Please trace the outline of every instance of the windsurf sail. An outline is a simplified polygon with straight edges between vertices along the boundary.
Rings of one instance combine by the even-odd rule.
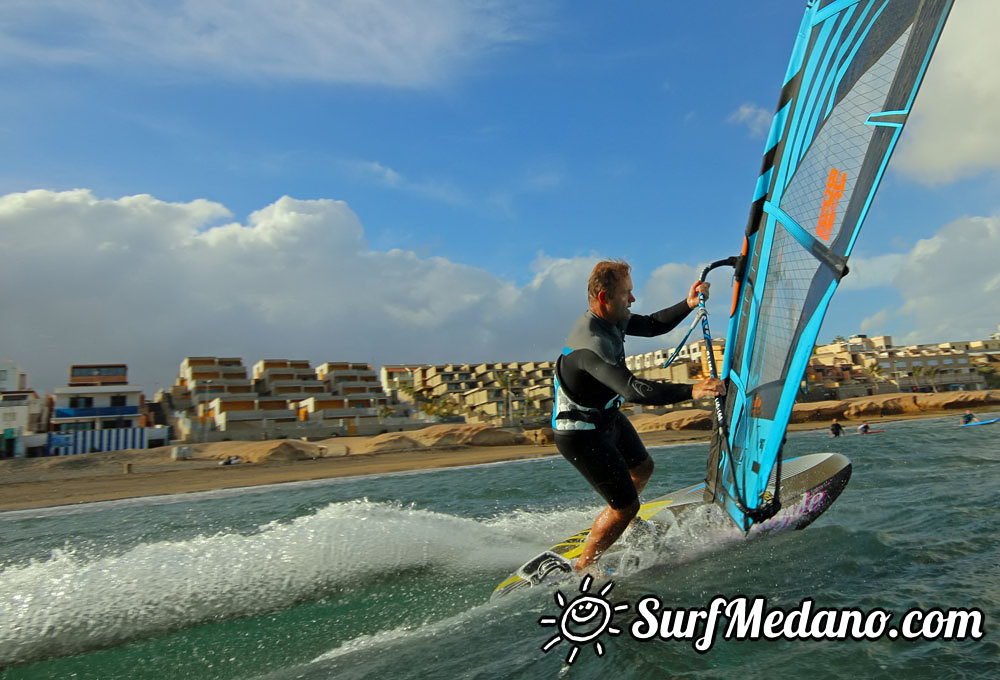
[[[907,118],[952,4],[952,0],[812,0],[807,4],[770,131],[746,229],[743,253],[737,264],[736,283],[721,375],[729,387],[712,442],[706,490],[745,532],[780,507],[780,488],[769,479],[780,479],[780,455],[792,407],[831,297],[847,270],[847,260]]]

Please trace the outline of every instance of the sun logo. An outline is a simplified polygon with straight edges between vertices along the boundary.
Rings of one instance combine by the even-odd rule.
[[[545,654],[565,639],[570,643],[571,647],[565,662],[570,665],[575,661],[581,647],[592,642],[597,656],[603,656],[605,650],[598,638],[606,631],[611,635],[619,635],[621,630],[611,625],[615,612],[628,610],[628,603],[620,603],[612,607],[605,597],[613,587],[613,582],[609,582],[599,591],[598,595],[592,595],[588,592],[593,579],[589,574],[582,581],[580,587],[581,595],[568,602],[561,591],[555,591],[554,600],[563,609],[560,617],[543,617],[539,619],[539,625],[548,626],[558,626],[559,632],[551,637],[541,648]]]

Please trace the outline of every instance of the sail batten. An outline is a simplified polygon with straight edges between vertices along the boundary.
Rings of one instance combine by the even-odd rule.
[[[780,489],[767,487],[779,464],[787,423],[824,316],[842,276],[877,187],[885,172],[953,0],[811,0],[807,5],[766,142],[762,166],[754,192],[746,232],[745,262],[740,267],[721,375],[729,384],[722,426],[713,435],[706,490],[745,531]]]

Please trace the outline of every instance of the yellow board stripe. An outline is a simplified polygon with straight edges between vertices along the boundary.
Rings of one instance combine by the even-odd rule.
[[[550,550],[568,560],[578,557],[583,551],[583,546],[591,530],[587,529],[564,540],[554,545]],[[647,520],[659,513],[668,506],[673,504],[672,499],[647,503],[640,507],[638,515],[642,520]],[[507,586],[523,579],[516,572],[497,586],[494,591],[500,591]]]

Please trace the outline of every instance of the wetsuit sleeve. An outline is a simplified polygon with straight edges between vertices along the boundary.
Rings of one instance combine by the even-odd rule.
[[[674,328],[690,313],[691,309],[688,305],[686,299],[670,307],[661,310],[650,315],[631,315],[625,329],[627,335],[646,337],[657,336],[668,332]]]
[[[577,366],[588,373],[599,382],[623,397],[628,402],[646,405],[664,405],[692,399],[692,385],[639,379],[624,366],[609,364],[591,350],[579,350],[573,354],[577,355]]]

